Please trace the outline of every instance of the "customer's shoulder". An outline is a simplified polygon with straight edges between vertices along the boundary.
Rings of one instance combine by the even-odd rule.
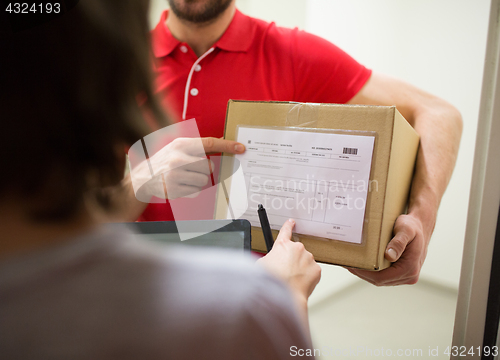
[[[102,229],[83,235],[58,249],[40,255],[35,267],[32,258],[28,259],[31,266],[30,272],[20,277],[20,269],[26,268],[25,261],[8,273],[18,273],[3,290],[10,289],[9,296],[2,299],[3,323],[16,331],[10,331],[11,344],[25,339],[24,328],[18,325],[27,321],[55,338],[71,323],[73,330],[86,345],[96,343],[92,339],[110,339],[102,351],[119,351],[129,345],[130,359],[149,352],[172,358],[189,359],[211,354],[218,359],[238,358],[231,355],[256,349],[245,349],[251,337],[261,333],[263,328],[278,327],[283,334],[298,326],[291,298],[285,285],[267,273],[255,263],[255,259],[241,253],[199,248],[169,247],[148,241],[119,227],[111,231]],[[76,340],[65,345],[83,357],[95,350],[91,345],[83,346]],[[45,329],[43,324],[52,323],[53,328]]]
[[[195,332],[200,323],[212,324],[225,323],[225,329],[240,329],[253,321],[258,322],[256,316],[263,316],[269,321],[282,319],[295,316],[289,291],[286,285],[255,263],[256,258],[240,251],[176,246],[164,246],[146,241],[139,236],[129,234],[121,250],[114,253],[120,263],[119,268],[131,291],[141,291],[145,296],[141,299],[142,305],[153,306],[158,303],[166,305],[156,314],[167,322],[176,322],[178,331]],[[197,319],[196,325],[191,324],[191,319]],[[242,318],[248,319],[242,322]]]
[[[229,293],[234,298],[239,294],[247,293],[269,287],[277,287],[283,290],[285,286],[256,263],[256,258],[251,255],[240,250],[219,249],[178,245],[170,246],[148,240],[139,235],[121,231],[120,235],[113,235],[114,239],[108,239],[112,244],[113,249],[106,260],[106,265],[115,266],[125,273],[133,273],[135,278],[152,276],[160,282],[176,288],[178,292],[196,292],[200,295],[208,295],[209,291],[215,296]]]

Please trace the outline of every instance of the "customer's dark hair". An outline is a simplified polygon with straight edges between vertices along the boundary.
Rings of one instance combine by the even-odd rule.
[[[23,197],[33,204],[30,213],[38,219],[63,219],[72,216],[82,203],[83,194],[90,189],[117,184],[123,176],[125,147],[142,137],[148,130],[143,116],[160,119],[163,115],[152,93],[150,63],[148,16],[149,2],[144,0],[82,0],[65,15],[40,26],[2,37],[0,44],[0,199],[10,196]]]

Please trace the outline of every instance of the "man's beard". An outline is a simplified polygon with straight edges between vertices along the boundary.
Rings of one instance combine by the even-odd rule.
[[[195,0],[168,0],[170,8],[177,17],[184,20],[194,23],[206,23],[215,19],[223,13],[229,6],[233,0],[208,0],[201,6],[196,6],[199,1]]]

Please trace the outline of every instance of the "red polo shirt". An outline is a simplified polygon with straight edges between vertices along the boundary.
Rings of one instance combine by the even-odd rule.
[[[297,29],[290,29],[279,27],[272,23],[249,17],[236,10],[234,17],[228,28],[219,40],[204,54],[198,58],[191,48],[173,37],[165,23],[168,12],[163,13],[159,23],[152,32],[152,44],[155,57],[156,90],[160,93],[164,105],[181,120],[196,118],[201,137],[222,137],[224,128],[227,103],[229,99],[254,100],[269,100],[326,103],[346,103],[361,89],[371,75],[370,71],[333,44],[321,38]],[[170,210],[163,204],[150,204],[139,220],[173,220]]]

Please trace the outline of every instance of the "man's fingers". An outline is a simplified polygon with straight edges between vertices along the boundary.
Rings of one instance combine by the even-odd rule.
[[[223,152],[235,154],[239,154],[245,152],[245,146],[242,144],[235,141],[228,140],[215,138],[211,137],[201,138],[201,140],[206,154],[213,153],[218,153]]]
[[[197,172],[187,171],[183,171],[178,173],[178,178],[176,179],[179,184],[184,185],[196,187],[200,189],[207,185],[209,181],[209,176],[206,176],[208,175]]]
[[[178,184],[176,188],[176,192],[178,195],[178,197],[193,198],[195,198],[200,194],[201,188],[195,186],[191,186],[182,184]],[[168,194],[168,189],[167,192]]]
[[[394,238],[390,241],[386,248],[385,255],[386,259],[392,262],[397,261],[403,253],[409,243],[415,238],[416,234],[416,230],[414,226],[411,222],[407,221],[402,215],[397,220],[394,229],[395,234]]]
[[[171,150],[176,150],[190,155],[199,156],[212,153],[220,153],[222,152],[235,154],[239,154],[245,152],[245,146],[239,142],[211,137],[207,137],[203,138],[177,138],[169,145]]]
[[[411,241],[409,235],[405,233],[397,233],[394,237],[388,244],[385,252],[385,256],[388,261],[394,262],[398,260],[404,251],[409,241]]]
[[[189,162],[182,166],[181,169],[194,172],[201,173],[206,175],[210,175],[213,171],[214,169],[214,165],[212,161],[205,158],[190,157]]]
[[[280,230],[277,240],[279,239],[284,240],[284,239],[289,240],[291,239],[293,227],[295,226],[295,221],[292,219],[290,219],[286,221]]]

